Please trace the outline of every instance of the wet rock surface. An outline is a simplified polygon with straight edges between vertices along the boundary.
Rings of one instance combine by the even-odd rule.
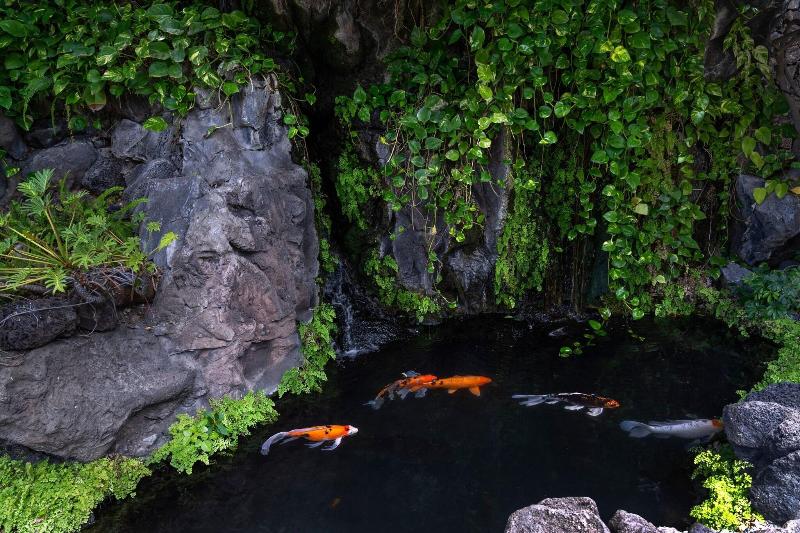
[[[755,201],[753,190],[758,187],[763,187],[765,183],[763,179],[754,176],[740,175],[736,181],[736,194],[741,208],[743,220],[743,229],[734,242],[734,252],[749,265],[773,259],[780,259],[785,247],[791,246],[792,240],[800,234],[800,198],[790,193],[780,199],[775,195],[770,193],[760,205]]]
[[[756,466],[751,493],[751,498],[756,509],[772,522],[781,523],[791,520],[800,519],[800,384],[782,383],[772,385],[761,391],[749,394],[742,402],[726,406],[723,412],[723,419],[726,434],[738,456],[753,462]]]
[[[143,249],[152,251],[165,231],[175,231],[179,240],[154,256],[162,275],[159,289],[143,320],[103,333],[98,331],[114,326],[105,319],[111,310],[98,304],[69,316],[73,330],[77,321],[96,330],[92,335],[59,340],[15,357],[13,366],[0,366],[0,443],[78,460],[92,460],[108,453],[147,454],[164,441],[164,432],[178,412],[193,412],[211,397],[241,395],[252,389],[274,390],[282,374],[301,360],[295,321],[308,319],[317,300],[316,285],[318,244],[314,226],[313,205],[304,170],[291,160],[291,146],[281,121],[280,96],[267,81],[254,82],[226,106],[200,107],[159,135],[128,119],[122,120],[111,135],[110,153],[101,153],[107,171],[90,173],[99,184],[115,165],[139,165],[126,176],[128,198],[146,197],[149,202],[140,206],[147,220],[161,222],[161,232],[142,231]],[[75,141],[37,152],[28,162],[28,168],[67,165],[85,171],[93,165],[98,153],[89,141]],[[208,129],[225,125],[210,135]]]

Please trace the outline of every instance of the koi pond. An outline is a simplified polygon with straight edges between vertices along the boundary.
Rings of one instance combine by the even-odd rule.
[[[633,332],[622,326],[578,357],[559,358],[559,347],[586,330],[581,324],[567,324],[565,337],[549,335],[557,326],[534,328],[510,319],[480,318],[423,329],[418,336],[386,346],[378,352],[343,359],[328,369],[329,380],[320,394],[278,400],[279,421],[243,440],[234,456],[218,458],[210,467],[197,466],[191,477],[166,469],[143,481],[136,498],[102,508],[89,532],[400,532],[421,530],[485,532],[502,531],[509,513],[547,497],[591,496],[606,520],[619,508],[638,514],[659,525],[684,526],[698,495],[690,477],[692,456],[684,439],[629,438],[618,426],[623,419],[656,420],[715,417],[759,376],[760,362],[771,354],[769,345],[743,341],[716,323],[699,321],[636,322]],[[441,377],[468,374],[490,376],[494,382],[481,387],[480,398],[463,389],[449,395],[446,390],[430,390],[424,398],[393,399],[376,411],[363,404],[408,369]],[[352,424],[360,429],[333,451],[307,448],[302,440],[274,446],[266,457],[259,454],[260,444],[274,432],[323,424]],[[619,401],[621,406],[595,417],[557,405],[520,406],[511,395],[574,392],[596,393]]]

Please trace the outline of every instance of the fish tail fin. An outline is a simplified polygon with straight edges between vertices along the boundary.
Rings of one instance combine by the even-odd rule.
[[[380,408],[384,402],[384,398],[380,396],[375,398],[375,399],[365,403],[364,405],[369,405],[372,409],[376,410],[380,409]]]
[[[647,436],[652,433],[652,429],[649,425],[636,421],[626,420],[620,423],[620,427],[622,430],[628,433],[630,437],[637,438],[642,438]]]
[[[513,395],[512,398],[521,400],[519,404],[526,406],[533,406],[538,405],[545,402],[547,395]]]
[[[262,445],[260,451],[261,455],[267,455],[271,446],[276,443],[284,439],[289,436],[288,432],[280,432],[275,434],[265,441]]]

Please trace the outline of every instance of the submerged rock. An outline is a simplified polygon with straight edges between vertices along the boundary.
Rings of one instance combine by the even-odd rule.
[[[583,497],[568,497],[566,498],[548,498],[528,507],[515,511],[509,518],[504,533],[609,533],[609,529],[600,518],[596,503],[591,498]]]
[[[0,443],[78,460],[92,460],[111,452],[145,456],[164,441],[164,432],[179,412],[193,412],[214,396],[241,396],[249,390],[274,390],[284,372],[302,360],[295,322],[308,319],[317,301],[316,287],[318,243],[314,225],[313,204],[304,169],[292,162],[290,145],[282,119],[279,94],[265,81],[254,81],[228,105],[191,111],[184,121],[157,135],[145,130],[138,124],[124,119],[113,132],[111,154],[142,165],[130,175],[126,197],[146,196],[148,202],[140,206],[147,220],[161,222],[161,232],[141,232],[144,250],[155,249],[164,231],[174,231],[179,239],[153,257],[162,273],[160,286],[143,322],[81,338],[59,340],[15,358],[15,367],[0,365]],[[80,157],[88,169],[96,154],[90,143],[81,141],[61,145],[39,153],[38,165],[59,150],[66,161]]]
[[[792,383],[773,384],[762,391],[750,393],[742,402],[726,406],[723,411],[723,420],[726,434],[738,456],[755,463],[756,469],[751,490],[751,498],[756,509],[772,522],[779,523],[800,518],[800,384]]]

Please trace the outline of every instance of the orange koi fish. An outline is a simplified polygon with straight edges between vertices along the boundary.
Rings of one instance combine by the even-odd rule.
[[[565,410],[578,410],[587,409],[587,414],[591,416],[598,416],[603,413],[604,409],[614,409],[619,407],[620,403],[616,400],[593,394],[579,393],[560,393],[556,394],[536,395],[513,395],[512,398],[521,400],[520,404],[526,406],[535,406],[543,403],[548,404],[553,404],[564,403]]]
[[[325,425],[291,430],[287,432],[279,432],[272,436],[263,443],[261,447],[261,455],[267,455],[271,446],[277,442],[286,443],[301,438],[311,441],[307,446],[313,448],[321,446],[324,442],[333,440],[332,444],[322,449],[326,451],[332,450],[338,447],[344,437],[356,434],[359,430],[355,427],[350,425]]]
[[[426,389],[446,389],[451,394],[460,389],[468,389],[473,395],[478,396],[481,394],[480,387],[492,382],[491,378],[483,376],[453,376],[448,378],[438,379],[418,385],[415,390],[418,391],[418,396],[423,396]],[[414,390],[409,389],[412,393]]]
[[[437,376],[429,374],[421,375],[413,371],[409,371],[402,374],[405,378],[397,380],[383,388],[378,394],[375,399],[365,404],[370,406],[374,409],[379,409],[382,405],[385,398],[393,399],[395,394],[397,394],[404,399],[408,392],[414,392],[423,384],[436,380]]]

